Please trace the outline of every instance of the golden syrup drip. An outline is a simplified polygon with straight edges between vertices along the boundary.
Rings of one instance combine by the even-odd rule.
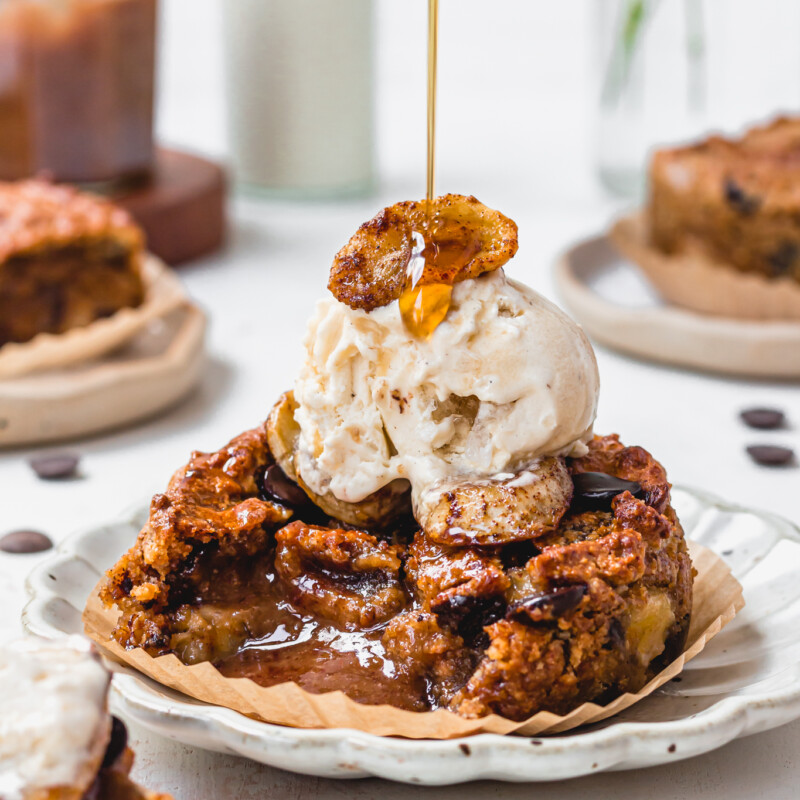
[[[399,306],[404,325],[415,337],[428,339],[446,316],[450,306],[453,282],[419,281],[424,277],[428,278],[431,272],[438,273],[441,267],[453,274],[448,267],[459,266],[459,261],[466,253],[459,242],[437,237],[440,222],[433,218],[431,211],[434,198],[436,103],[438,40],[438,0],[428,0],[428,72],[427,95],[427,182],[426,186],[427,216],[424,234],[417,232],[412,233],[415,244],[407,270],[405,285],[399,300]],[[474,254],[475,250],[464,261],[465,265]]]
[[[438,29],[438,0],[428,0],[428,67],[427,100],[427,189],[426,196],[429,210],[434,197],[435,153],[436,92],[437,86]]]
[[[452,285],[439,283],[431,283],[405,289],[399,299],[399,306],[405,326],[414,336],[424,339],[429,338],[437,327],[444,319],[449,309],[452,292]]]
[[[416,337],[427,339],[444,319],[450,307],[454,278],[474,257],[482,249],[479,234],[466,235],[463,227],[438,217],[426,224],[425,235],[415,231],[412,235],[414,243],[406,274],[405,286],[399,300],[400,313],[406,328]]]

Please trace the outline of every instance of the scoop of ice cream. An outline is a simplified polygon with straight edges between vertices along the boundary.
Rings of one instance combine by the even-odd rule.
[[[97,773],[109,739],[111,720],[105,706],[109,676],[86,642],[76,637],[58,644],[27,640],[11,643],[0,649],[0,797],[10,800],[27,797],[59,788],[82,791],[88,788]]]
[[[584,454],[595,416],[600,381],[592,348],[580,328],[554,305],[526,286],[506,278],[502,269],[455,285],[447,316],[427,340],[412,336],[403,323],[397,301],[366,313],[330,298],[320,301],[307,329],[307,358],[295,385],[296,420],[301,430],[294,465],[305,483],[319,495],[329,491],[342,501],[357,502],[399,477],[410,481],[415,499],[435,485],[520,473],[543,456]]]

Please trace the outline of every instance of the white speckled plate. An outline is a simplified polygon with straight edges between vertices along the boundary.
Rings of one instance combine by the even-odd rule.
[[[377,776],[410,783],[440,785],[483,779],[542,781],[573,777],[600,771],[644,767],[678,760],[716,749],[735,738],[772,728],[800,717],[800,532],[791,524],[770,514],[738,508],[693,490],[676,488],[672,496],[688,537],[722,554],[743,586],[747,606],[684,671],[679,681],[671,682],[650,697],[608,721],[560,736],[536,738],[484,735],[452,741],[416,741],[379,737],[349,730],[299,730],[258,722],[226,709],[206,705],[172,692],[131,670],[119,670],[113,681],[115,710],[158,733],[193,746],[245,756],[289,771],[329,777]],[[52,558],[36,569],[27,582],[31,598],[22,617],[27,631],[48,638],[81,631],[81,609],[101,574],[132,544],[147,513],[142,510],[110,525],[76,534],[61,545]]]

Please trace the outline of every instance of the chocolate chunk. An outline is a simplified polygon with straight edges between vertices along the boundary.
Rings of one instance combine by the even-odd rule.
[[[586,472],[573,475],[574,493],[572,504],[581,510],[610,510],[613,499],[618,495],[626,491],[630,492],[633,496],[641,499],[645,499],[645,493],[641,485],[637,482],[624,480],[604,473],[594,472]]]
[[[113,766],[124,752],[127,746],[128,740],[128,733],[125,724],[115,716],[113,715],[111,735],[102,763],[102,768],[109,768]]]
[[[305,506],[310,503],[309,498],[299,486],[288,478],[279,465],[273,464],[266,469],[262,481],[262,492],[269,499],[274,500],[281,504],[294,508]]]
[[[51,539],[43,533],[33,530],[17,530],[5,534],[0,540],[0,551],[18,554],[25,554],[42,552],[50,549],[54,546]]]
[[[507,618],[525,622],[533,622],[557,619],[576,607],[586,593],[588,587],[583,583],[559,588],[549,593],[528,597],[511,605],[506,613]]]
[[[56,453],[33,458],[29,461],[30,465],[38,477],[44,480],[58,480],[73,477],[76,473],[77,468],[80,462],[80,457],[72,453]]]
[[[790,271],[795,264],[800,251],[795,243],[791,242],[785,241],[773,253],[769,255],[767,260],[772,269],[773,276],[777,277]]]
[[[754,195],[747,194],[732,178],[726,178],[724,185],[724,196],[729,205],[740,214],[744,216],[750,216],[760,209],[761,199]]]
[[[744,423],[749,427],[759,429],[777,429],[785,426],[785,415],[781,410],[768,408],[752,408],[741,411],[740,416]]]
[[[794,451],[790,448],[768,445],[753,445],[747,447],[747,451],[751,458],[758,464],[766,466],[782,466],[787,465],[794,461]]]
[[[477,597],[473,595],[464,595],[452,594],[439,601],[434,600],[431,604],[431,610],[435,613],[440,624],[454,630],[467,641],[471,641],[481,634],[485,626],[494,623],[503,616],[506,611],[506,603],[502,597]]]

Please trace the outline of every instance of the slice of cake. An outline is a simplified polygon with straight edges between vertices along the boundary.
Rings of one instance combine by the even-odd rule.
[[[716,136],[691,146],[660,150],[653,157],[650,172],[651,190],[648,217],[651,244],[665,254],[672,255],[696,252],[732,269],[745,273],[757,273],[770,279],[785,276],[800,282],[800,119],[780,118],[765,127],[754,128],[739,139],[728,139]]]
[[[14,183],[0,183],[0,346],[10,342],[26,342],[40,333],[58,334],[111,315],[123,308],[139,306],[145,295],[140,272],[144,246],[142,233],[125,211],[102,199],[70,188],[35,180]]]

